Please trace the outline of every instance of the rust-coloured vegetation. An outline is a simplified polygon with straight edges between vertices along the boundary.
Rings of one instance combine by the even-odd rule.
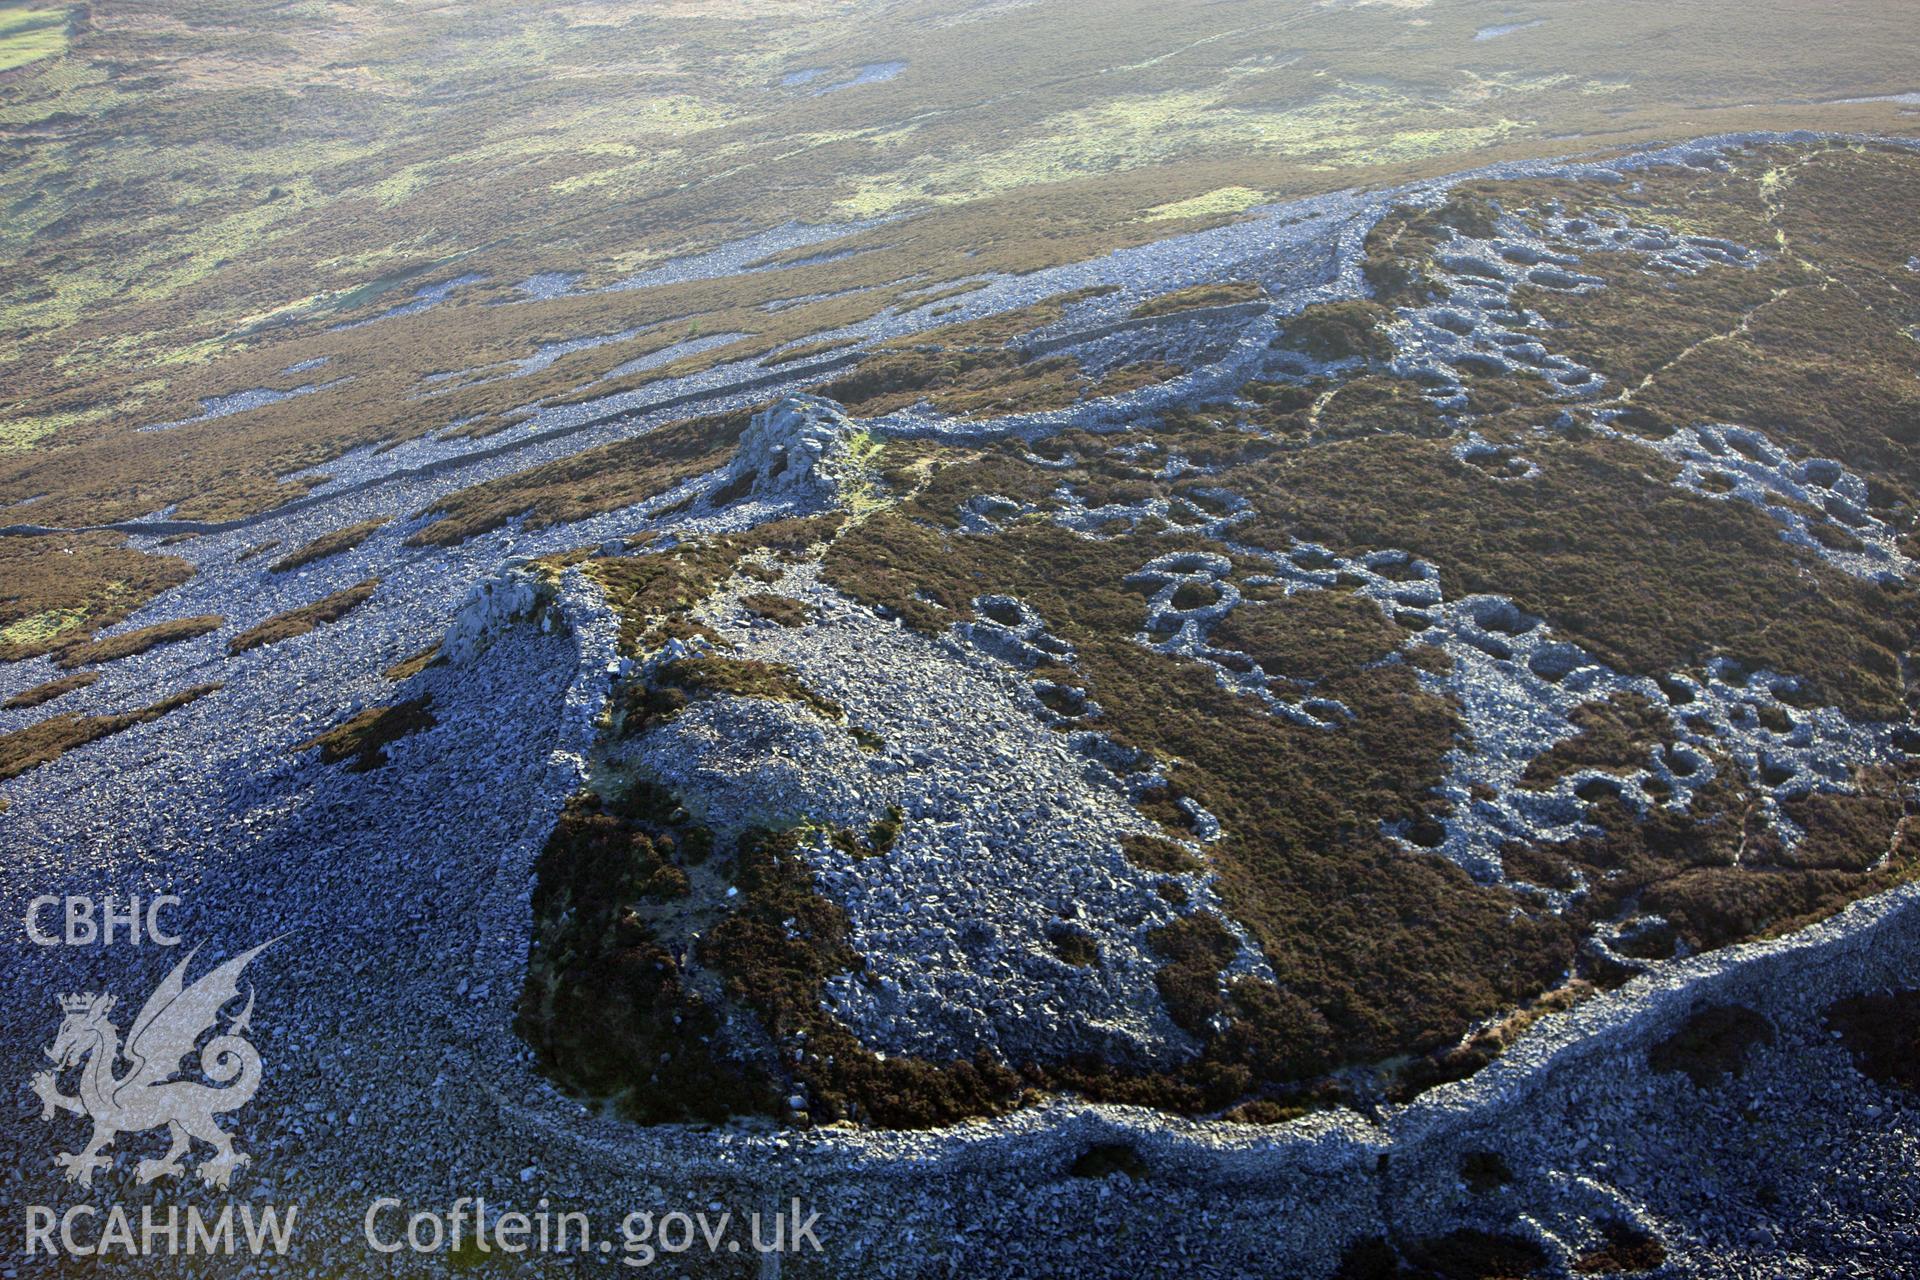
[[[304,606],[275,615],[232,638],[228,645],[229,653],[236,655],[251,649],[304,635],[320,627],[337,621],[370,598],[378,587],[379,579],[369,579]]]
[[[1728,1076],[1740,1076],[1754,1047],[1772,1044],[1775,1038],[1773,1027],[1763,1015],[1743,1005],[1709,1006],[1692,1015],[1674,1034],[1651,1049],[1647,1058],[1654,1071],[1684,1073],[1700,1089],[1719,1085]]]
[[[94,671],[80,671],[29,688],[8,698],[0,707],[7,710],[25,709],[42,705],[72,691],[90,686],[100,678],[99,673]]]
[[[382,672],[383,678],[397,682],[406,680],[440,661],[440,645],[436,643],[385,668]]]
[[[1920,1095],[1920,990],[1905,990],[1852,997],[1837,1002],[1827,1010],[1827,1026],[1840,1035],[1861,1072],[1883,1084]]]
[[[682,896],[688,866],[705,858],[705,832],[672,823],[657,795],[643,788],[630,800],[610,802],[590,793],[569,803],[540,857],[533,905],[535,930],[517,1025],[545,1068],[567,1087],[613,1101],[624,1113],[643,1121],[716,1121],[738,1113],[772,1112],[777,1100],[764,1077],[726,1054],[717,1009],[683,981],[684,948],[670,949],[631,904]]]
[[[803,603],[790,597],[773,593],[759,592],[740,597],[740,604],[751,613],[784,627],[802,627],[811,618],[811,610]]]
[[[429,729],[437,723],[430,711],[431,696],[423,696],[391,705],[368,708],[324,733],[297,744],[292,750],[298,752],[319,747],[321,762],[331,764],[345,763],[348,772],[367,772],[389,763],[385,748],[401,738]]]
[[[1244,546],[1280,553],[1311,540],[1342,554],[1406,550],[1438,568],[1447,596],[1502,594],[1617,670],[1644,675],[1764,668],[1801,678],[1800,697],[1768,727],[1786,733],[1803,708],[1830,704],[1859,719],[1905,716],[1903,663],[1920,621],[1911,589],[1855,579],[1789,542],[1763,511],[1685,491],[1645,444],[1585,429],[1536,380],[1474,371],[1466,389],[1503,466],[1456,459],[1453,423],[1385,363],[1387,310],[1367,303],[1321,305],[1291,319],[1278,345],[1321,360],[1362,359],[1342,374],[1248,385],[1244,399],[1172,412],[1118,440],[1080,433],[1021,443],[885,442],[877,466],[884,504],[858,518],[693,542],[659,553],[585,561],[626,615],[629,653],[701,632],[691,612],[738,571],[767,582],[774,570],[744,559],[768,535],[790,556],[817,547],[823,581],[904,624],[935,635],[970,617],[975,597],[1010,593],[1032,607],[1075,656],[1048,673],[1101,705],[1100,732],[1160,763],[1164,781],[1135,800],[1165,835],[1130,837],[1123,852],[1183,908],[1191,898],[1176,876],[1209,870],[1219,902],[1271,962],[1274,981],[1220,979],[1240,945],[1224,919],[1194,910],[1152,937],[1166,1008],[1204,1047],[1195,1061],[1153,1072],[1096,1062],[874,1063],[820,1011],[821,983],[860,964],[844,943],[845,923],[786,836],[749,841],[733,871],[743,904],[698,953],[779,1044],[833,1045],[832,1063],[802,1059],[769,1086],[805,1088],[813,1117],[921,1125],[1006,1108],[1034,1088],[1270,1123],[1338,1095],[1336,1068],[1374,1068],[1394,1099],[1479,1070],[1533,1024],[1625,975],[1582,943],[1600,923],[1648,917],[1618,952],[1645,961],[1787,930],[1915,874],[1901,834],[1906,767],[1860,771],[1853,794],[1813,794],[1781,802],[1805,836],[1791,848],[1766,823],[1756,784],[1724,755],[1685,809],[1639,811],[1600,788],[1582,798],[1594,835],[1499,851],[1516,888],[1476,883],[1450,861],[1389,839],[1387,830],[1436,831],[1449,752],[1473,749],[1456,708],[1421,685],[1451,661],[1344,582],[1291,595],[1253,580],[1263,566]],[[1429,258],[1455,233],[1486,234],[1497,218],[1588,199],[1761,244],[1836,179],[1838,159],[1809,162],[1769,209],[1749,197],[1756,177],[1789,156],[1769,151],[1716,174],[1651,170],[1634,193],[1550,183],[1479,183],[1436,208],[1390,215],[1368,245],[1382,298],[1429,296]],[[1608,289],[1584,298],[1528,297],[1552,322],[1548,345],[1577,352],[1647,402],[1704,339],[1777,317],[1809,325],[1830,314],[1767,300],[1805,267],[1785,262],[1645,285],[1603,260]],[[871,352],[829,390],[865,414],[926,400],[955,413],[1052,404],[1072,374],[1024,356],[1019,339],[1059,313],[1042,311],[956,327]],[[1338,700],[1353,714],[1328,730],[1298,726],[1222,686],[1210,667],[1139,643],[1147,606],[1128,576],[1169,551],[1225,553],[1242,600],[1208,636],[1290,692]],[[1547,788],[1576,770],[1636,770],[1671,739],[1670,706],[1626,695],[1576,709],[1572,734],[1532,761],[1522,785]],[[1907,528],[1897,422],[1914,359],[1902,351],[1855,397],[1874,424],[1856,453],[1829,435],[1820,445],[1872,472],[1878,516]],[[1659,1067],[1716,1076],[1761,1037],[1735,1012],[1693,1024],[1657,1053]],[[1527,1274],[1542,1261],[1509,1239],[1460,1236],[1391,1254],[1394,1267],[1495,1266],[1472,1274]],[[1652,438],[1681,420],[1738,421],[1753,397],[1719,375],[1691,382],[1691,409],[1632,407],[1619,429]],[[1842,232],[1788,240],[1823,271],[1871,290],[1900,277]],[[1180,498],[1218,515],[1222,488],[1250,504],[1230,535],[1242,550],[1168,527],[1146,504]],[[699,691],[670,675],[628,698],[622,732],[634,732]],[[1030,513],[965,533],[961,505],[982,492],[1009,498]],[[1074,511],[1132,508],[1087,536],[1054,523],[1069,494]],[[730,663],[721,692],[780,691],[778,674]],[[1841,319],[1884,329],[1911,301],[1886,294]],[[1052,941],[1065,963],[1098,964],[1095,940],[1066,927]],[[1194,824],[1185,800],[1220,820],[1203,862],[1183,846]],[[1595,1256],[1630,1263],[1658,1246],[1611,1237]],[[851,857],[876,856],[873,835],[829,833]],[[1169,478],[1174,455],[1210,469],[1204,480]],[[1176,607],[1206,605],[1218,590],[1189,586]],[[786,611],[764,592],[744,598],[750,611]],[[1573,893],[1554,906],[1533,885]]]
[[[562,459],[457,492],[435,503],[425,514],[436,518],[408,538],[410,545],[450,546],[519,518],[529,530],[574,521],[641,503],[726,463],[752,411],[731,414],[672,423],[637,438],[579,452]]]
[[[64,646],[52,654],[53,663],[62,669],[101,664],[140,654],[159,646],[202,636],[218,629],[226,621],[221,615],[198,615],[190,617],[166,621],[132,631]]]
[[[316,537],[301,547],[276,560],[270,567],[272,572],[283,573],[332,556],[344,553],[358,546],[374,533],[388,523],[387,518],[381,517],[358,522]]]
[[[1151,298],[1135,307],[1131,313],[1132,318],[1147,318],[1172,314],[1193,309],[1229,305],[1263,300],[1267,296],[1264,289],[1255,281],[1226,281],[1193,286]]]
[[[38,536],[0,536],[0,663],[43,655],[123,619],[163,591],[186,581],[194,573],[190,563],[178,557],[139,552],[127,546],[123,538],[110,532]]]
[[[1573,1270],[1579,1275],[1611,1275],[1652,1271],[1663,1265],[1668,1251],[1658,1238],[1634,1224],[1617,1219],[1607,1219],[1600,1226],[1600,1242],[1577,1258]]]
[[[57,759],[68,751],[158,718],[223,687],[218,683],[194,686],[131,712],[85,716],[68,713],[58,714],[22,730],[0,736],[0,780],[9,779]]]

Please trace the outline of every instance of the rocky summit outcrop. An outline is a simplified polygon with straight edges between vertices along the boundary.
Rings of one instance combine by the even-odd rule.
[[[717,494],[729,497],[837,499],[857,468],[850,440],[860,429],[837,404],[818,396],[793,393],[752,418]]]
[[[457,665],[469,663],[490,646],[501,633],[514,624],[540,615],[542,630],[553,630],[555,615],[545,612],[558,595],[554,583],[531,567],[526,559],[518,558],[508,560],[498,572],[474,586],[447,629],[441,650],[444,658]]]

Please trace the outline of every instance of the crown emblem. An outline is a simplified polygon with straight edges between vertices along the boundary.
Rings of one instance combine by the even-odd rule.
[[[84,1013],[90,1010],[100,998],[91,993],[82,993],[60,997],[60,1003],[64,1011],[68,1013]]]

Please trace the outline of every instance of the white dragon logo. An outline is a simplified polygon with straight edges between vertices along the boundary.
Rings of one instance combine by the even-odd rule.
[[[188,987],[183,980],[197,948],[173,969],[148,999],[133,1022],[124,1050],[109,1014],[115,1002],[111,994],[62,996],[63,1022],[46,1055],[57,1067],[34,1075],[31,1085],[43,1103],[42,1121],[51,1121],[58,1109],[90,1118],[95,1128],[84,1150],[54,1157],[68,1180],[89,1187],[95,1170],[112,1165],[112,1157],[100,1153],[119,1135],[167,1126],[172,1144],[163,1159],[142,1159],[135,1170],[140,1184],[184,1172],[181,1162],[195,1139],[213,1147],[216,1154],[198,1164],[199,1177],[209,1185],[226,1189],[234,1172],[251,1158],[234,1150],[232,1137],[214,1123],[214,1115],[237,1110],[253,1098],[261,1078],[261,1058],[242,1033],[248,1031],[254,997],[250,987],[245,1006],[199,1053],[200,1071],[215,1084],[174,1079],[201,1036],[215,1025],[222,1009],[237,998],[240,973],[271,940],[224,962]],[[60,1093],[59,1074],[82,1063],[77,1096]],[[128,1069],[116,1076],[115,1067],[124,1058]]]

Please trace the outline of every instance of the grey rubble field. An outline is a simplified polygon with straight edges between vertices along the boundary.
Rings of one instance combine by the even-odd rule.
[[[1352,1240],[1520,1220],[1556,1266],[1568,1267],[1613,1217],[1657,1226],[1675,1276],[1916,1274],[1916,1104],[1855,1074],[1820,1020],[1832,999],[1909,982],[1920,957],[1920,893],[1898,888],[1793,937],[1666,963],[1534,1030],[1480,1075],[1368,1116],[1339,1110],[1268,1130],[1060,1100],[932,1133],[637,1128],[582,1106],[538,1076],[510,1024],[526,961],[531,868],[561,805],[583,782],[619,657],[616,620],[577,568],[538,612],[516,561],[656,530],[686,538],[818,509],[842,496],[827,462],[814,483],[764,484],[731,505],[695,503],[730,477],[704,476],[642,506],[532,532],[512,526],[445,549],[408,547],[409,517],[453,491],[704,409],[752,405],[846,363],[839,355],[780,372],[736,366],[536,418],[502,438],[435,441],[330,465],[333,484],[282,511],[219,527],[142,521],[142,538],[198,530],[178,548],[200,571],[123,625],[220,612],[228,628],[114,663],[60,709],[114,711],[214,678],[224,690],[6,783],[1,880],[11,901],[46,893],[180,893],[180,931],[226,952],[284,933],[255,966],[264,1090],[235,1128],[254,1161],[240,1194],[304,1206],[304,1245],[286,1275],[364,1267],[359,1217],[373,1195],[426,1205],[474,1194],[504,1206],[542,1194],[613,1220],[632,1208],[761,1207],[797,1194],[819,1209],[828,1262],[790,1261],[792,1274],[1323,1275]],[[878,756],[848,752],[842,731],[759,699],[712,699],[632,746],[722,828],[789,814],[871,821],[891,804],[925,817],[887,863],[851,863],[818,846],[816,870],[882,981],[829,988],[836,1012],[871,1046],[896,1051],[1077,1045],[1154,1061],[1187,1045],[1154,994],[1143,938],[1166,908],[1107,844],[1146,825],[1124,798],[1144,780],[1100,763],[1100,742],[1047,732],[1019,658],[1046,623],[1010,600],[1012,622],[920,638],[831,591],[802,567],[776,586],[815,612],[804,630],[754,623],[725,592],[702,612],[747,654],[786,662],[888,743]],[[1040,439],[1072,427],[1119,433],[1149,414],[1218,397],[1273,366],[1278,322],[1311,303],[1361,296],[1360,241],[1391,204],[1439,200],[1452,183],[1304,201],[1219,229],[976,290],[944,322],[981,317],[1092,284],[1120,290],[1079,304],[1036,341],[1118,365],[1137,343],[1196,361],[1182,377],[1069,409],[959,422],[914,407],[858,424],[883,437]],[[1294,555],[1270,555],[1273,579],[1295,593],[1345,571],[1371,599],[1425,615],[1418,638],[1455,656],[1453,672],[1427,678],[1460,697],[1479,747],[1456,760],[1450,790],[1494,794],[1458,808],[1442,851],[1486,878],[1500,875],[1492,841],[1518,831],[1549,840],[1577,834],[1580,773],[1524,795],[1509,784],[1582,700],[1639,687],[1490,596],[1449,597],[1432,571],[1387,575],[1370,559],[1310,568]],[[5,1070],[25,1082],[52,1032],[55,995],[90,988],[137,1001],[160,975],[151,951],[45,952],[10,941]],[[379,670],[446,637],[451,659],[404,686],[432,696],[437,727],[388,746],[389,768],[352,775],[289,749],[394,691]],[[1703,1006],[1731,1001],[1764,1011],[1777,1033],[1741,1077],[1712,1092],[1648,1068],[1647,1051]],[[1839,787],[1831,762],[1887,759],[1895,727],[1820,713],[1769,758],[1793,783]],[[11,1203],[66,1203],[49,1156],[78,1136],[72,1123],[41,1128],[22,1105],[1,1142]],[[377,576],[375,597],[334,625],[232,659],[230,634],[316,597]],[[1275,304],[1134,322],[1132,307],[1168,290],[1235,277],[1261,280]],[[1714,165],[1721,149],[1763,139],[1723,138],[1603,162],[1506,166],[1489,176],[1562,175],[1617,182],[1652,164]],[[1754,704],[1791,689],[1789,676],[1764,673],[1756,687],[1699,686],[1699,699],[1752,765],[1762,749]],[[288,546],[374,516],[397,520],[352,550],[281,576],[239,553],[267,538]],[[1846,471],[1798,468],[1759,441],[1736,501],[1852,490]],[[1109,964],[1075,977],[1037,946],[1048,910],[1067,900],[1096,922]],[[1204,661],[1217,611],[1174,611],[1173,587],[1211,571],[1196,561],[1143,565],[1175,644]],[[1475,325],[1477,352],[1547,371],[1577,400],[1595,376]],[[1407,317],[1396,359],[1444,367],[1460,335],[1425,311]],[[1144,1181],[1071,1177],[1073,1163],[1098,1144],[1129,1145],[1146,1165]],[[1461,1186],[1463,1154],[1500,1150],[1515,1181],[1487,1197]],[[1891,538],[1875,535],[1842,567],[1863,577],[1909,570]],[[844,429],[800,401],[786,415],[830,459]],[[920,310],[831,335],[870,343],[931,325]],[[1275,713],[1331,722],[1341,710],[1260,687]],[[125,1158],[91,1196],[145,1203]],[[9,694],[55,674],[37,659],[0,671]],[[1502,309],[1500,286],[1456,290],[1454,309]],[[746,1275],[746,1261],[687,1256],[689,1272]],[[1712,444],[1703,430],[1667,442],[1678,460]],[[1653,769],[1615,781],[1642,806]],[[1763,1181],[1780,1207],[1761,1217],[1747,1207]],[[26,726],[37,713],[0,710],[0,732]],[[974,512],[986,524],[1020,515],[987,502]],[[1244,937],[1236,972],[1264,963]],[[1665,777],[1679,801],[1700,778]],[[149,1273],[213,1274],[185,1261]]]

